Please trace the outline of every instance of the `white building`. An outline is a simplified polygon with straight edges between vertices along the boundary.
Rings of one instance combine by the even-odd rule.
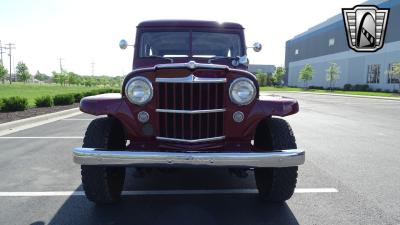
[[[390,71],[392,63],[400,63],[400,1],[396,0],[375,0],[364,3],[366,5],[376,5],[380,8],[390,8],[389,20],[387,22],[387,27],[384,47],[378,51],[373,53],[364,53],[356,52],[348,47],[347,39],[344,22],[341,14],[337,15],[299,35],[286,42],[285,66],[287,69],[286,81],[289,86],[303,86],[303,82],[298,79],[300,71],[305,64],[312,64],[314,71],[314,76],[308,85],[329,87],[329,83],[326,79],[326,70],[330,63],[336,63],[340,68],[340,78],[336,83],[335,87],[342,87],[346,84],[367,84],[374,89],[388,90],[399,89],[400,80],[386,72]]]

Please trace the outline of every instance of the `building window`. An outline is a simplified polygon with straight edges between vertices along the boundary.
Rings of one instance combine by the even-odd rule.
[[[335,42],[335,38],[330,38],[329,41],[328,45],[330,46],[328,47],[334,46]]]
[[[388,74],[387,72],[388,78],[387,82],[390,83],[400,83],[400,75],[394,74],[392,73],[394,69],[394,64],[397,64],[395,63],[390,63],[388,69]]]
[[[371,64],[373,65],[368,65],[367,82],[368,83],[379,83],[380,77],[380,64]]]
[[[298,55],[299,53],[299,49],[295,49],[295,55]]]

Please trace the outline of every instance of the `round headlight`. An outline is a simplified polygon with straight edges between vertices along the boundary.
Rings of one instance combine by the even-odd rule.
[[[148,102],[152,99],[153,93],[153,88],[151,83],[147,78],[140,76],[136,77],[135,77],[128,81],[125,88],[125,93],[129,101],[134,104],[138,105],[142,105]]]
[[[229,91],[230,98],[233,103],[240,105],[246,105],[251,103],[255,97],[256,95],[256,88],[254,84],[250,79],[242,77],[243,78],[238,78],[233,81],[230,86]]]

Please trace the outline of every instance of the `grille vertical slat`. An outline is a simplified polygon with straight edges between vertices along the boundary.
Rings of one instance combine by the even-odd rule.
[[[176,92],[176,88],[177,88],[176,84],[173,84],[173,88],[172,93],[173,91],[173,96],[178,96],[177,95]],[[176,117],[178,116],[175,114],[173,114],[173,126],[177,126]],[[174,97],[176,98],[173,98],[173,108],[176,108],[177,107],[176,103],[176,99],[178,98]],[[177,138],[177,129],[173,129],[173,137],[176,138]]]
[[[210,114],[207,114],[207,126],[206,130],[207,130],[206,136],[207,138],[210,137]],[[210,109],[210,98],[207,98],[207,108]],[[207,84],[207,93],[210,93],[210,84]]]
[[[159,87],[158,105],[158,109],[180,110],[205,110],[222,109],[224,108],[223,103],[225,83],[158,83]],[[215,112],[191,114],[166,112],[158,112],[159,118],[159,136],[168,138],[192,140],[224,136],[223,135],[223,112]]]

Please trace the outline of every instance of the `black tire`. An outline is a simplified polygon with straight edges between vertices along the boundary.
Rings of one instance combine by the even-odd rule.
[[[262,200],[270,202],[283,202],[289,199],[293,195],[297,181],[297,176],[298,166],[293,167],[279,168],[256,168],[254,172],[257,187]],[[258,125],[254,139],[254,145],[264,151],[278,150],[293,149],[297,148],[295,137],[289,124],[285,120],[278,118],[267,118]]]
[[[81,167],[82,182],[86,197],[91,201],[97,204],[107,204],[115,202],[119,200],[122,192],[125,176],[125,167],[114,167],[83,165]],[[83,147],[94,148],[103,148],[111,150],[114,149],[124,149],[126,143],[122,126],[119,121],[114,118],[108,117],[103,118],[97,118],[90,123],[85,134],[83,142]]]

